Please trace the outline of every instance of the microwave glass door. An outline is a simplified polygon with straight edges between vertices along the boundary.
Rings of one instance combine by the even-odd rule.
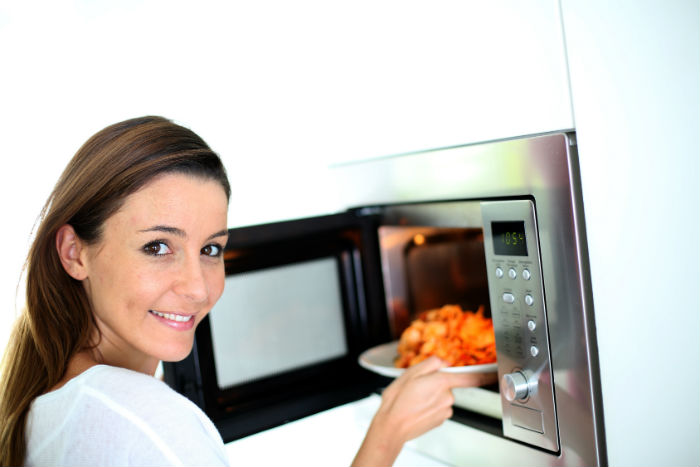
[[[326,361],[341,358],[347,354],[342,298],[337,257],[328,256],[276,267],[232,275],[226,278],[226,293],[209,314],[211,330],[213,355],[216,362],[216,373],[219,389],[223,389]]]

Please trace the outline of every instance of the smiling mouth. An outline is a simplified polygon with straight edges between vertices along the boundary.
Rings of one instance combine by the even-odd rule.
[[[153,310],[149,310],[149,312],[159,317],[173,321],[180,322],[186,322],[190,321],[193,317],[193,315],[180,315],[172,313],[164,313]]]

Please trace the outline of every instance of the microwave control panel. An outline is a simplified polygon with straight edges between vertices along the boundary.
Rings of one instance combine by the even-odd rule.
[[[559,441],[551,364],[546,308],[535,206],[531,200],[481,202],[481,206],[484,234],[484,243],[491,308],[496,340],[498,368],[503,416],[503,430],[505,436],[554,452],[559,451]]]

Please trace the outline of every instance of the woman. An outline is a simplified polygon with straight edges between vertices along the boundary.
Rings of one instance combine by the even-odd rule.
[[[195,328],[221,296],[224,285],[223,249],[227,238],[227,214],[230,186],[220,158],[195,133],[160,117],[143,117],[111,125],[90,138],[69,163],[45,205],[27,261],[27,306],[17,323],[3,361],[0,401],[0,465],[61,465],[224,465],[228,463],[221,438],[209,419],[196,406],[153,377],[158,361],[180,361],[191,351]],[[433,358],[407,371],[384,392],[382,403],[354,460],[355,465],[391,465],[405,442],[442,423],[451,413],[451,387],[481,384],[483,376],[438,373],[441,362]]]

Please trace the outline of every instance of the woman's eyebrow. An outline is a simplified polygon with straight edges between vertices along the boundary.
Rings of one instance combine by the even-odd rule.
[[[186,238],[187,236],[186,232],[180,228],[163,225],[158,225],[145,229],[139,230],[140,233],[155,232],[160,232],[167,233],[175,235],[179,237]],[[224,229],[209,236],[206,240],[210,240],[219,237],[228,235],[228,229]]]
[[[139,233],[156,232],[162,232],[166,233],[173,234],[180,237],[185,237],[187,236],[184,230],[174,227],[163,225],[157,225],[146,229],[140,230],[139,229]]]
[[[214,238],[228,235],[228,229],[224,229],[208,237],[208,240],[214,239]]]

